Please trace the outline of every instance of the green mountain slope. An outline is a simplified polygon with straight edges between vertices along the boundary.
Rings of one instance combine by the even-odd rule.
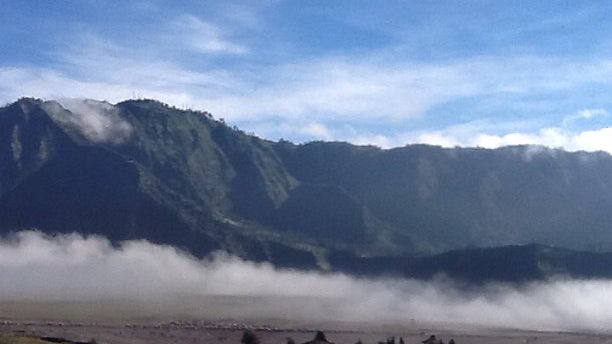
[[[373,147],[357,147],[342,143],[316,142],[299,146],[284,145],[277,148],[286,163],[287,169],[300,181],[309,183],[335,185],[345,190],[397,233],[410,234],[418,245],[417,250],[423,252],[441,252],[451,249],[519,244],[540,243],[585,250],[609,250],[612,246],[612,225],[609,221],[612,202],[612,158],[606,153],[575,153],[528,146],[509,147],[493,150],[456,148],[452,149],[417,145],[383,151]]]
[[[253,260],[270,260],[282,266],[317,267],[311,248],[285,240],[255,220],[274,204],[279,204],[297,182],[286,172],[278,161],[270,160],[267,143],[234,130],[202,113],[175,110],[154,101],[134,101],[118,104],[113,111],[131,126],[129,134],[122,140],[96,138],[68,118],[74,115],[57,103],[24,99],[0,110],[0,227],[3,233],[33,227],[50,232],[77,232],[102,234],[113,240],[144,238],[156,242],[180,246],[199,256],[220,248]],[[90,106],[99,107],[106,104],[91,102]]]
[[[126,101],[115,105],[90,100],[63,104],[51,101],[24,99],[0,109],[0,234],[32,227],[48,232],[76,232],[102,234],[113,240],[144,238],[155,242],[179,246],[200,257],[218,248],[254,261],[270,261],[280,266],[352,270],[358,262],[365,272],[371,265],[384,272],[378,261],[393,264],[451,250],[537,243],[580,250],[603,251],[611,248],[612,239],[612,157],[603,153],[572,153],[535,147],[509,147],[495,150],[450,148],[417,145],[388,150],[340,143],[315,142],[303,145],[259,139],[214,119],[209,113],[179,110],[151,100]],[[419,268],[412,267],[399,271],[407,275],[426,276]],[[436,267],[419,261],[426,271],[434,271]]]

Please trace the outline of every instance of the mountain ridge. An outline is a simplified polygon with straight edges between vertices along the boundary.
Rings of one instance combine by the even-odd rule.
[[[349,255],[353,261],[381,257],[404,260],[427,255],[444,256],[444,252],[483,247],[538,244],[553,245],[575,250],[606,251],[612,247],[612,221],[608,221],[612,200],[612,157],[604,153],[571,152],[532,146],[518,146],[489,150],[474,148],[443,148],[421,144],[389,149],[335,142],[314,142],[297,145],[286,141],[274,142],[255,137],[212,117],[209,113],[177,109],[153,100],[129,100],[114,105],[90,100],[63,103],[25,98],[0,109],[0,234],[32,227],[48,232],[74,231],[106,235],[112,240],[144,239],[178,246],[200,257],[218,248],[254,261],[269,261],[279,266],[313,269],[334,269],[334,255]]]

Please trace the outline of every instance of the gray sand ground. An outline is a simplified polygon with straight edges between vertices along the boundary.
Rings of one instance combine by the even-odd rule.
[[[80,303],[23,301],[19,302],[0,302],[0,332],[64,338],[75,341],[88,341],[95,339],[97,343],[137,344],[142,343],[239,343],[244,329],[251,328],[260,339],[262,344],[271,343],[284,344],[289,336],[298,344],[312,339],[316,330],[324,330],[329,340],[339,344],[352,344],[360,340],[365,344],[383,342],[388,336],[403,337],[407,344],[416,344],[433,334],[447,342],[452,337],[457,344],[548,343],[612,343],[612,334],[587,332],[529,331],[514,329],[496,329],[454,324],[423,324],[415,321],[394,324],[320,321],[315,320],[253,319],[230,320],[211,317],[210,313],[199,318],[189,314],[167,316],[160,305],[129,311],[130,306],[111,303]]]
[[[144,343],[240,343],[244,324],[215,324],[211,323],[201,324],[187,323],[139,324],[71,323],[28,321],[0,321],[0,332],[41,336],[60,337],[75,341],[88,341],[94,339],[99,343],[137,344]],[[435,334],[447,342],[452,337],[457,344],[468,343],[474,344],[495,343],[538,343],[542,344],[553,343],[612,343],[612,336],[600,334],[526,331],[481,329],[477,331],[457,329],[406,329],[396,328],[392,331],[383,329],[355,330],[329,327],[324,329],[329,340],[339,344],[346,343],[354,343],[360,340],[364,343],[376,343],[384,340],[389,336],[403,337],[406,343],[419,343],[431,334]],[[253,330],[263,343],[285,343],[287,337],[291,337],[298,343],[303,343],[313,338],[315,329],[303,328],[297,325],[292,328],[257,328]]]

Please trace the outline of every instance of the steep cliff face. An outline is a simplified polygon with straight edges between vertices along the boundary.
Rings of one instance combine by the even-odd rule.
[[[612,247],[612,225],[607,224],[612,205],[612,158],[606,153],[569,152],[528,146],[507,147],[494,150],[457,148],[450,149],[421,145],[385,150],[369,147],[357,147],[342,143],[317,142],[299,146],[279,145],[278,149],[289,171],[303,183],[336,185],[344,190],[396,233],[410,235],[417,246],[415,251],[428,252],[440,252],[451,249],[519,244],[539,243],[579,249],[595,249],[606,250]]]
[[[114,240],[140,238],[181,246],[200,256],[216,249],[224,249],[255,260],[270,260],[273,252],[268,246],[275,242],[265,239],[267,229],[254,222],[258,217],[282,202],[297,183],[285,170],[279,161],[269,157],[267,143],[234,130],[202,113],[175,110],[155,101],[133,101],[112,105],[90,100],[64,107],[60,103],[25,99],[0,110],[0,227],[4,233],[30,227],[52,232],[77,232],[102,234]]]
[[[247,134],[211,117],[209,113],[179,110],[151,100],[127,101],[115,105],[91,100],[59,102],[23,99],[0,110],[0,233],[33,227],[48,232],[77,232],[101,234],[115,240],[141,238],[182,247],[199,256],[220,249],[257,261],[271,261],[278,265],[306,268],[334,268],[330,257],[348,255],[353,257],[416,256],[467,248],[538,243],[585,250],[606,250],[612,248],[612,157],[604,153],[573,153],[536,147],[508,147],[495,150],[448,148],[417,145],[388,150],[340,143],[315,142],[301,145],[284,142],[270,142]]]
[[[24,100],[2,109],[0,119],[0,195],[6,194],[56,156],[56,145],[66,144],[71,140],[34,101]]]

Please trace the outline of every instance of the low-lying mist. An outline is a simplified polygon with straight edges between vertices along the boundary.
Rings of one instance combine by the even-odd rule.
[[[0,302],[7,304],[13,302],[123,302],[127,300],[134,303],[164,302],[161,312],[169,317],[184,316],[208,318],[241,317],[245,319],[264,318],[274,319],[355,321],[381,323],[439,322],[537,329],[578,329],[601,330],[607,328],[612,317],[612,281],[596,280],[555,280],[518,286],[491,284],[467,291],[442,278],[430,282],[405,279],[365,279],[345,275],[277,269],[268,264],[257,264],[219,253],[201,261],[173,247],[157,245],[144,241],[126,241],[115,247],[102,237],[84,237],[77,234],[50,236],[34,231],[23,231],[0,240]],[[6,310],[0,316],[10,316]]]
[[[97,101],[89,99],[65,98],[57,102],[45,102],[43,105],[44,109],[49,113],[54,120],[63,126],[71,128],[75,130],[92,142],[101,143],[119,144],[129,138],[133,130],[132,126],[120,116],[118,108],[106,102]]]

